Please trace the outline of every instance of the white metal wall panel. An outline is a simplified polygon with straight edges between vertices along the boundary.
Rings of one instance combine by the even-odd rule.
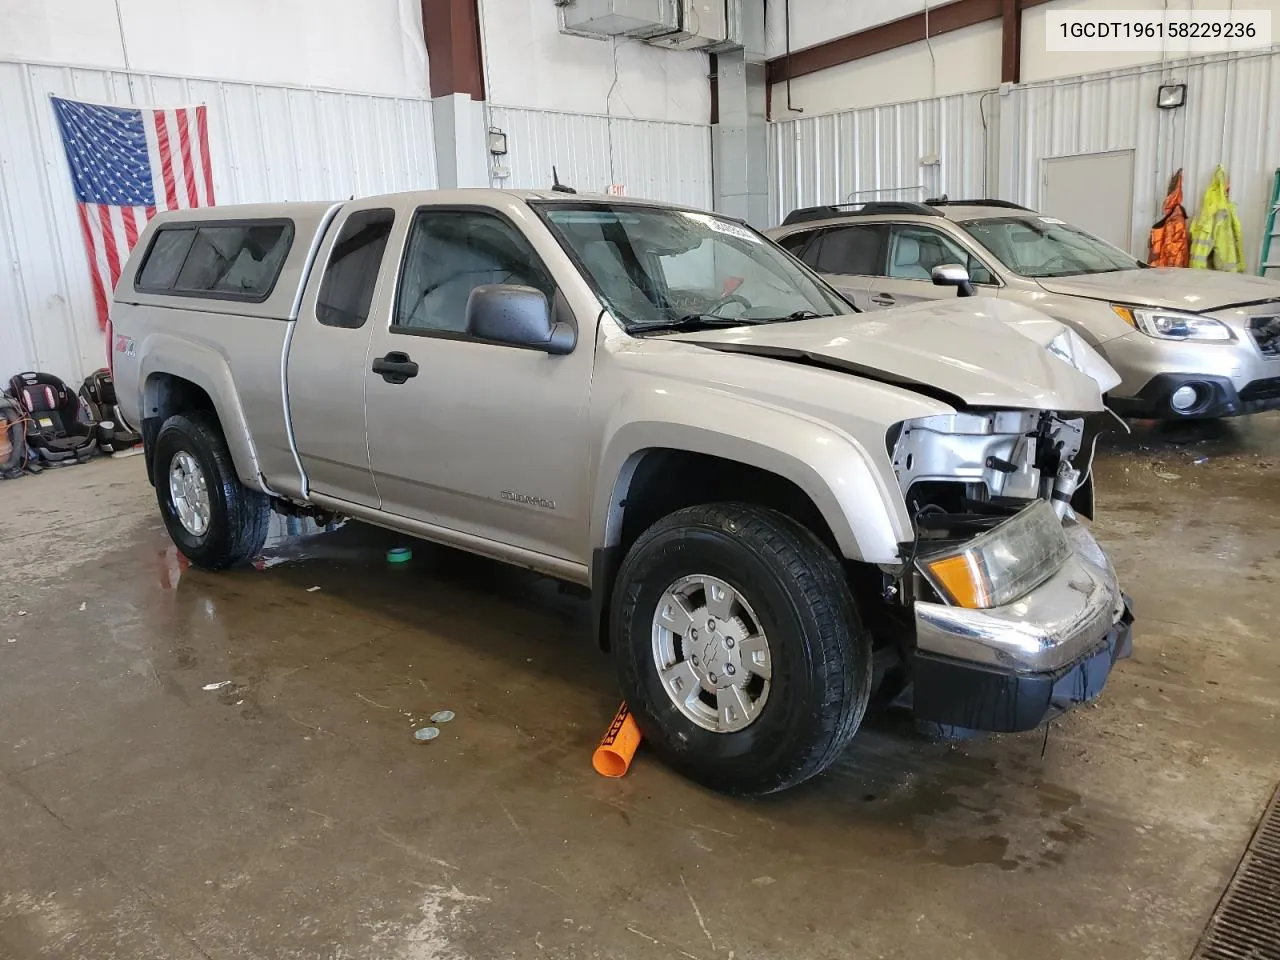
[[[1280,165],[1280,124],[1270,121],[1280,107],[1280,70],[1277,49],[1228,57],[1205,58],[1164,70],[1164,81],[1188,84],[1186,107],[1160,111],[1155,105],[1162,74],[1158,65],[1026,85],[1000,99],[1004,125],[1001,141],[1001,196],[1036,207],[1043,188],[1043,160],[1053,157],[1125,149],[1135,151],[1134,196],[1130,253],[1145,256],[1149,227],[1159,216],[1168,177],[1181,166],[1184,170],[1184,201],[1189,215],[1194,217],[1215,166],[1221,161],[1230,176],[1231,192],[1242,222],[1248,265],[1255,269],[1274,169]]]
[[[0,61],[0,381],[25,368],[45,369],[74,382],[104,363],[104,341],[98,328],[68,169],[48,97],[54,95],[122,105],[209,104],[210,142],[216,197],[219,203],[325,199],[437,186],[430,102],[316,89],[214,81]]]
[[[508,154],[499,160],[509,168],[511,176],[491,181],[495,187],[547,189],[551,186],[553,164],[562,182],[584,192],[603,192],[612,184],[622,185],[627,196],[667,201],[703,208],[712,206],[711,145],[709,125],[577,114],[489,105],[489,123],[507,133]]]
[[[796,207],[870,200],[920,200],[945,193],[952,197],[984,195],[995,187],[999,99],[992,90],[969,93],[794,119],[770,124],[771,194],[775,223]]]

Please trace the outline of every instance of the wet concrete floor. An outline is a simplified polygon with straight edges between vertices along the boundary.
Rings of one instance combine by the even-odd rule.
[[[1037,732],[950,744],[923,739],[899,716],[876,717],[832,771],[802,789],[757,801],[726,799],[681,780],[643,753],[625,780],[599,779],[588,760],[617,703],[610,665],[588,638],[585,603],[532,576],[420,543],[410,564],[390,568],[383,553],[400,539],[356,524],[315,538],[276,540],[263,567],[213,575],[185,567],[162,531],[140,459],[99,461],[0,486],[0,957],[443,960],[529,958],[1168,958],[1188,957],[1280,773],[1280,656],[1272,614],[1280,565],[1280,414],[1204,430],[1136,430],[1099,453],[1100,534],[1138,609],[1134,659],[1119,665],[1099,702]],[[440,708],[457,713],[432,743],[416,743],[412,732]]]

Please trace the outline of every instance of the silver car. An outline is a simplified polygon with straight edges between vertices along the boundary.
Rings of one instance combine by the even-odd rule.
[[[1002,200],[945,201],[922,203],[888,202],[862,204],[853,211],[834,206],[798,209],[768,235],[826,277],[862,310],[878,310],[957,294],[930,281],[934,265],[957,263],[967,267],[975,293],[1025,303],[1072,327],[1101,352],[1122,379],[1108,394],[1108,405],[1125,416],[1157,418],[1217,418],[1280,408],[1280,282],[1260,277],[1173,268],[1150,268],[1125,252],[1063,221]]]
[[[160,514],[176,546],[196,565],[218,570],[256,557],[272,511],[327,520],[339,514],[521,566],[590,590],[595,635],[614,656],[622,692],[649,746],[703,784],[743,794],[776,791],[814,775],[838,757],[874,696],[892,701],[910,681],[916,719],[965,729],[1024,730],[1099,694],[1115,660],[1129,655],[1131,614],[1112,565],[1076,514],[1093,515],[1092,448],[1083,446],[1083,418],[1103,410],[1099,373],[1063,326],[1020,304],[968,299],[916,305],[908,323],[858,315],[810,271],[744,224],[709,213],[621,198],[480,189],[412,192],[334,203],[285,203],[197,208],[158,214],[142,233],[114,292],[112,354],[123,415],[140,429]]]

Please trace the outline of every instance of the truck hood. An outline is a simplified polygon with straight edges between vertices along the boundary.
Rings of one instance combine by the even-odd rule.
[[[1172,308],[1193,312],[1198,312],[1280,299],[1280,281],[1249,275],[1224,273],[1208,270],[1177,268],[1152,268],[1054,278],[1037,279],[1038,284],[1046,290],[1056,294],[1119,302],[1133,305]]]
[[[774,358],[844,371],[870,379],[899,386],[955,405],[1085,412],[1104,409],[1098,382],[1048,352],[1035,337],[1008,326],[1033,319],[1042,331],[1050,320],[1027,307],[988,298],[930,301],[876,313],[676,334],[668,338],[714,349]]]

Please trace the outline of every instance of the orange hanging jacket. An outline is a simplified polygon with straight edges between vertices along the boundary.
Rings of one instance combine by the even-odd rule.
[[[1178,169],[1171,178],[1163,207],[1164,216],[1152,226],[1150,237],[1149,264],[1154,267],[1188,267],[1190,257],[1190,245],[1186,210],[1182,204],[1182,170]]]

